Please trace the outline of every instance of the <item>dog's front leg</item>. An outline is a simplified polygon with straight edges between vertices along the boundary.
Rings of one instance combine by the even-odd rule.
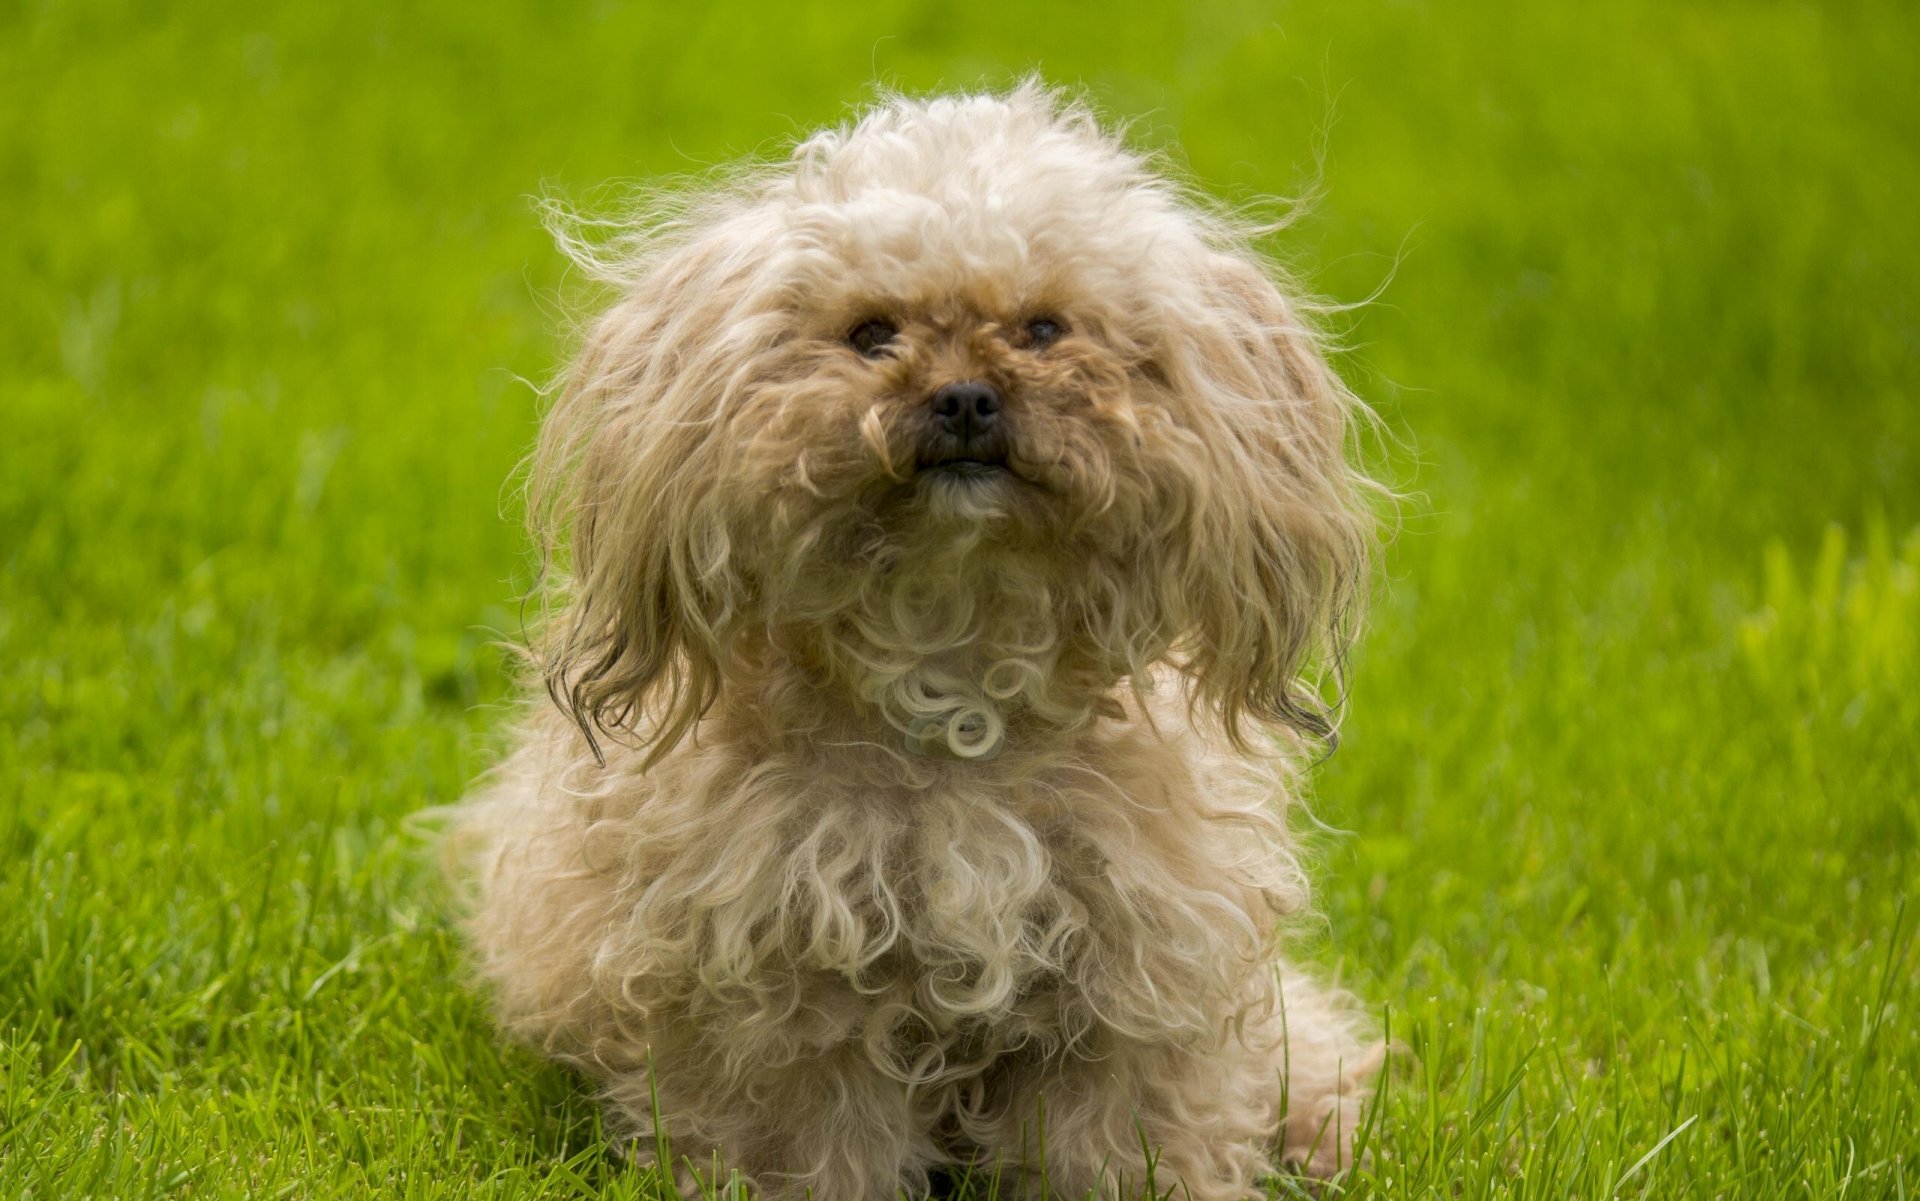
[[[703,1177],[709,1190],[725,1187],[735,1172],[762,1197],[842,1201],[895,1201],[902,1179],[923,1172],[931,1156],[925,1137],[911,1129],[905,1086],[881,1072],[860,1044],[846,1044],[772,1066],[733,1054],[709,1041],[695,1054],[668,1054],[673,1063],[660,1062],[652,1085],[644,1072],[608,1082],[608,1098],[634,1131],[653,1131],[656,1106],[682,1194],[697,1197]],[[635,1150],[644,1162],[656,1157],[649,1133]]]
[[[1279,1121],[1280,1081],[1271,1062],[1246,1055],[1243,1047],[1202,1049],[1177,1043],[1108,1038],[1091,1054],[1059,1056],[1021,1066],[1013,1077],[1002,1081],[1001,1102],[989,1123],[969,1122],[986,1164],[1017,1172],[1025,1195],[1042,1196],[1041,1172],[1049,1195],[1125,1199],[1166,1193],[1207,1201],[1256,1196],[1254,1178],[1268,1167]]]

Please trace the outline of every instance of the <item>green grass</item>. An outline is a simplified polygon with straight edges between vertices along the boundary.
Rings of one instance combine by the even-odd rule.
[[[495,633],[517,631],[527,561],[507,477],[535,427],[534,381],[561,362],[565,278],[526,198],[733,158],[840,115],[876,73],[907,88],[1007,80],[1030,65],[1090,91],[1223,196],[1300,192],[1318,178],[1324,199],[1280,247],[1335,299],[1381,298],[1353,315],[1344,369],[1405,441],[1388,466],[1410,504],[1359,665],[1345,747],[1322,774],[1320,815],[1350,833],[1324,843],[1325,962],[1381,1007],[1410,1052],[1390,1083],[1353,1197],[1859,1198],[1920,1196],[1920,915],[1914,902],[1920,824],[1920,124],[1920,11],[1898,3],[1489,4],[921,6],[883,1],[789,16],[731,5],[407,12],[404,6],[11,4],[0,18],[0,1196],[630,1197],[650,1184],[608,1153],[589,1096],[565,1074],[497,1041],[461,973],[428,848],[407,815],[454,798],[485,763],[507,693]]]

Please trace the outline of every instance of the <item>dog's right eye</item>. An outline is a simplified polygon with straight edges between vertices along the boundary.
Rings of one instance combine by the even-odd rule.
[[[883,348],[895,340],[899,331],[893,322],[883,319],[870,319],[855,326],[846,336],[846,343],[864,358],[876,358]]]

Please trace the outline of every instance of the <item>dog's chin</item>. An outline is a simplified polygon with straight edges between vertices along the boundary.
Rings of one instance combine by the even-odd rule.
[[[915,507],[937,521],[996,522],[1017,519],[1035,503],[1034,488],[1004,463],[965,459],[941,462],[920,467],[910,485]]]

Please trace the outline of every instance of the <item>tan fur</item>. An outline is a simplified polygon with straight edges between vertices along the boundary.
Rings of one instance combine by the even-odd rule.
[[[720,1158],[766,1192],[873,1201],[922,1188],[933,1165],[975,1163],[1019,1187],[1044,1169],[1056,1194],[1129,1190],[1180,1185],[1199,1201],[1244,1196],[1279,1159],[1324,1176],[1343,1165],[1377,1054],[1350,999],[1287,967],[1278,943],[1308,893],[1285,812],[1304,753],[1331,728],[1304,670],[1338,671],[1367,562],[1372,528],[1346,447],[1356,406],[1242,229],[1180,190],[1075,105],[1030,83],[1007,95],[891,101],[674,210],[572,248],[620,296],[593,328],[542,434],[532,485],[553,604],[535,659],[554,700],[525,719],[517,751],[460,810],[453,849],[475,893],[469,933],[507,1029],[597,1077],[619,1126],[650,1148],[658,1111],[683,1163]],[[1004,398],[1009,470],[988,480],[920,469],[930,394],[956,379],[990,382]],[[848,348],[847,331],[874,316],[898,323],[900,337],[872,360]],[[1024,345],[1020,330],[1043,314],[1068,330],[1050,347]]]

